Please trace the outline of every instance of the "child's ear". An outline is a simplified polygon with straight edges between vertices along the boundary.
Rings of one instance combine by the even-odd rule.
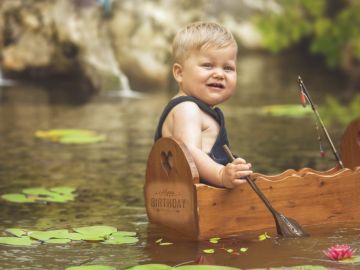
[[[182,66],[178,63],[174,63],[173,68],[173,75],[175,79],[178,83],[181,83],[182,81],[182,72],[183,74]]]

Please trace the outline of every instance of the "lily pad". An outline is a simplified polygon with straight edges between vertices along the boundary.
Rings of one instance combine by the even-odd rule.
[[[360,256],[354,256],[352,257],[347,259],[339,260],[339,262],[347,264],[357,263],[360,262]]]
[[[27,188],[22,190],[23,193],[28,195],[45,196],[50,196],[57,195],[57,193],[48,190],[48,189],[41,187],[37,187],[33,188]]]
[[[35,132],[35,136],[39,138],[55,142],[57,142],[65,144],[84,144],[95,143],[100,142],[105,140],[107,138],[103,135],[100,135],[94,132],[89,130],[75,129],[53,129],[55,130],[41,131],[42,130],[38,131]]]
[[[72,193],[77,189],[70,187],[63,186],[61,187],[56,187],[50,188],[50,191],[57,192],[55,193],[61,194],[72,195]]]
[[[104,265],[85,265],[81,266],[72,266],[65,269],[66,270],[116,270],[116,268],[110,266]]]
[[[5,194],[1,196],[1,198],[7,201],[17,203],[31,203],[36,201],[36,198],[32,197],[27,197],[26,195],[22,194]]]
[[[112,234],[113,233],[117,232],[117,230],[115,227],[99,225],[94,225],[96,226],[89,226],[85,227],[73,228],[74,231],[78,233],[80,233],[86,236],[96,236],[104,238]]]
[[[12,245],[21,246],[31,246],[32,242],[30,238],[31,237],[25,236],[21,236],[23,237],[0,237],[0,244]]]
[[[105,244],[130,244],[138,242],[140,240],[136,237],[126,237],[128,236],[122,237],[124,236],[117,237],[113,237],[113,235],[111,235],[107,240],[102,243]]]
[[[127,231],[118,231],[111,234],[112,237],[117,237],[130,236],[134,236],[138,233],[135,232]]]
[[[84,240],[85,240],[84,237],[84,235],[79,233],[69,233],[67,237],[68,239],[77,241]]]
[[[8,228],[10,229],[6,229],[5,231],[10,234],[18,237],[24,236],[28,233],[25,230],[16,228]]]
[[[23,194],[17,193],[19,194],[5,194],[0,196],[5,200],[12,202],[21,203],[32,203],[37,201],[41,201],[56,202],[61,203],[69,201],[74,200],[76,194],[71,193],[76,189],[68,187],[56,187],[49,189],[42,187],[36,187],[34,188],[27,188],[22,190]]]
[[[69,233],[68,230],[52,230],[48,231],[32,231],[28,233],[29,236],[34,239],[42,241],[46,241],[52,238],[63,239],[68,238]]]

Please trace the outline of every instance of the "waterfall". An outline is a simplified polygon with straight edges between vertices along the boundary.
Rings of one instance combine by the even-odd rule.
[[[106,89],[104,94],[119,97],[127,97],[131,98],[140,97],[141,93],[136,92],[131,89],[129,85],[128,79],[119,66],[113,45],[110,39],[111,35],[106,25],[102,24],[99,20],[94,19],[94,13],[97,10],[85,9],[83,10],[81,18],[76,16],[71,16],[64,22],[63,18],[57,14],[63,14],[63,12],[68,8],[66,0],[60,1],[59,9],[62,13],[58,12],[55,13],[56,21],[68,30],[71,36],[73,43],[78,45],[81,51],[80,62],[84,62],[90,66],[93,67],[100,77],[104,75],[104,78],[112,78],[117,79],[117,84],[116,89]],[[94,75],[90,70],[87,76],[90,77]],[[65,22],[66,26],[63,25]]]
[[[14,82],[12,80],[6,79],[3,77],[3,74],[1,68],[0,69],[0,87],[3,86],[9,86],[14,84]]]

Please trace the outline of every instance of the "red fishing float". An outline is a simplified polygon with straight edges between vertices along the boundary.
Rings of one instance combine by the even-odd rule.
[[[303,107],[306,107],[307,101],[306,102],[306,97],[303,91],[300,91],[300,101]]]

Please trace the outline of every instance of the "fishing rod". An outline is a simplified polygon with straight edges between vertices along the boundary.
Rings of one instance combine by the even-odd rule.
[[[335,147],[327,130],[319,114],[307,89],[300,76],[298,76],[298,81],[300,89],[301,96],[301,100],[304,106],[305,102],[305,98],[310,103],[312,111],[313,111],[323,131],[335,157],[338,163],[341,167],[341,168],[345,168],[341,160]]]

